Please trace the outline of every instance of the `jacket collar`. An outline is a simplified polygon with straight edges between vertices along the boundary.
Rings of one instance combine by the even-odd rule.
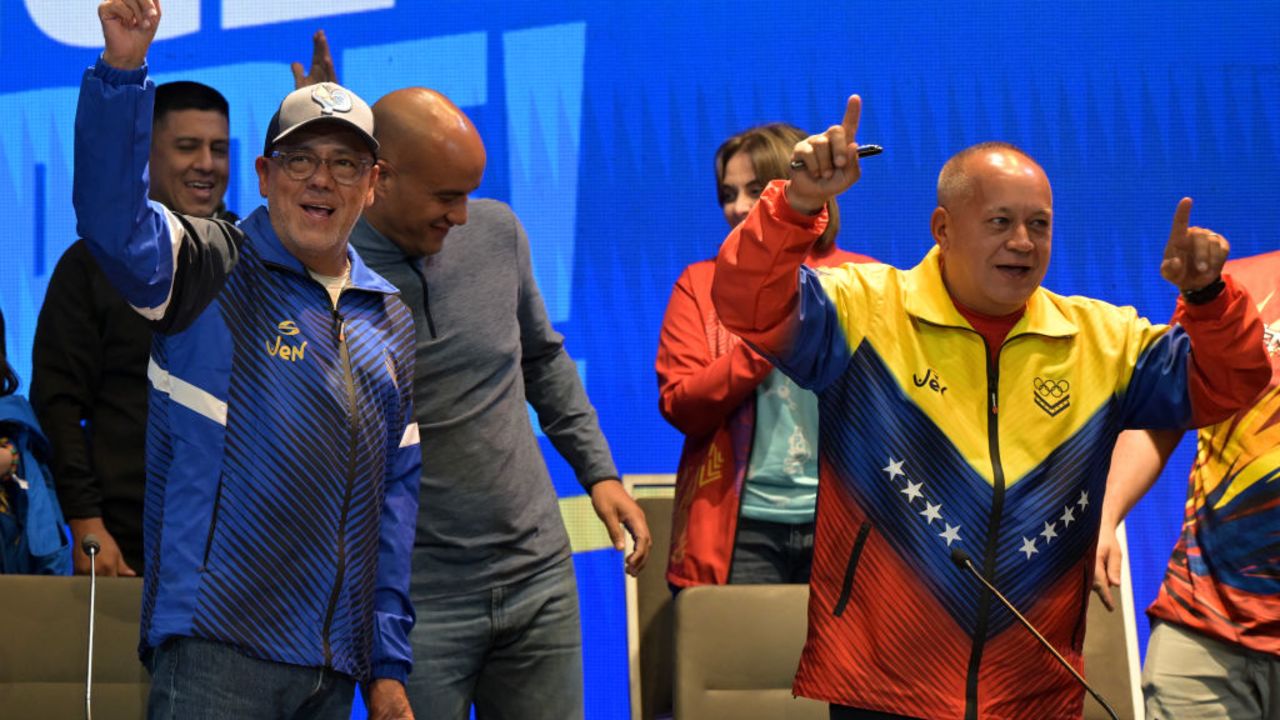
[[[271,224],[268,209],[261,205],[240,223],[240,227],[246,234],[250,242],[264,262],[283,267],[305,276],[309,277],[307,268],[284,247]],[[351,266],[349,285],[356,289],[386,294],[398,294],[398,290],[387,281],[367,267],[357,252],[347,243],[346,253]],[[358,222],[364,222],[362,217]]]
[[[351,244],[358,252],[362,256],[375,266],[385,266],[408,261],[416,259],[406,254],[399,246],[377,230],[362,215],[353,229],[350,239]]]
[[[971,329],[970,325],[957,309],[946,288],[942,277],[939,250],[935,245],[918,265],[907,272],[904,287],[904,307],[907,313],[926,322],[936,325]],[[1026,312],[1010,332],[1009,337],[1022,334],[1034,334],[1052,337],[1069,337],[1078,333],[1078,327],[1060,309],[1054,295],[1042,287],[1038,287],[1028,301]]]

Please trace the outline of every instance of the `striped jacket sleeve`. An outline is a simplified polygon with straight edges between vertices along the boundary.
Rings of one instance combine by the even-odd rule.
[[[1190,305],[1180,298],[1170,327],[1152,326],[1138,320],[1139,329],[1134,334],[1134,370],[1125,393],[1122,416],[1126,427],[1161,429],[1194,428],[1207,426],[1225,419],[1250,403],[1271,379],[1271,366],[1262,341],[1263,325],[1251,298],[1230,276],[1223,275],[1226,286],[1216,299],[1203,305]]]
[[[775,180],[768,186],[746,219],[728,235],[717,256],[712,291],[713,304],[725,327],[749,342],[801,386],[818,392],[842,373],[862,337],[859,325],[866,320],[871,295],[851,265],[834,270],[824,279],[803,264],[811,247],[827,226],[826,210],[812,217],[792,210],[785,198],[785,182]]]
[[[243,235],[228,222],[186,217],[173,212],[149,198],[149,162],[155,85],[147,76],[146,66],[135,70],[118,70],[100,60],[83,75],[75,121],[73,203],[76,212],[78,233],[86,242],[108,278],[129,304],[163,331],[176,331],[191,323],[216,295],[234,264]]]

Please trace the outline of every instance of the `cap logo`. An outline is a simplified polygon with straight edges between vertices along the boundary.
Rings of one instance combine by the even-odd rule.
[[[312,100],[321,106],[321,115],[331,115],[335,112],[347,113],[351,111],[353,107],[352,97],[341,87],[322,83],[315,86],[312,91],[311,96]]]

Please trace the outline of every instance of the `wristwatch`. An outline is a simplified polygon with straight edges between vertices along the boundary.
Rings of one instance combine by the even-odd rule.
[[[1216,299],[1225,287],[1225,283],[1220,275],[1218,278],[1204,287],[1194,290],[1182,290],[1181,295],[1188,304],[1195,305],[1201,305],[1206,304]]]

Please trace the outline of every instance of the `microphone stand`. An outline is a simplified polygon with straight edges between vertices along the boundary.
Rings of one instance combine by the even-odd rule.
[[[100,544],[94,535],[88,534],[83,539],[81,545],[83,550],[89,558],[91,571],[88,626],[87,666],[85,693],[85,720],[92,720],[91,709],[91,695],[93,668],[94,626],[95,621],[96,589],[96,557],[100,550]]]
[[[967,552],[957,546],[951,550],[951,559],[961,570],[967,570],[1001,602],[1020,622],[1071,674],[1105,710],[1113,720],[1119,720],[1117,713],[1106,701],[1046,639],[1036,629],[999,590],[978,571]]]

